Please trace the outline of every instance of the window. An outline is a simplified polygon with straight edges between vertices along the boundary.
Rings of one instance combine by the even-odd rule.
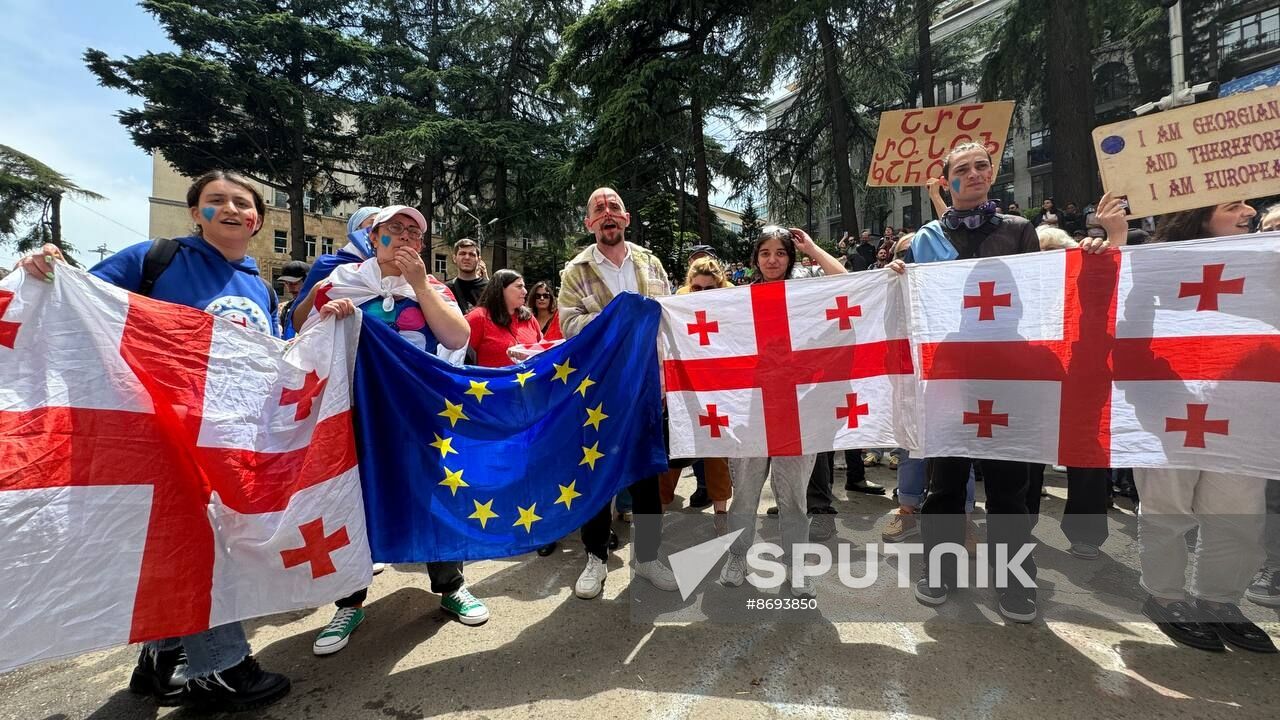
[[[313,258],[316,254],[316,238],[312,235],[305,235],[305,254],[307,258]]]
[[[1052,159],[1050,131],[1046,126],[1036,130],[1032,130],[1030,137],[1030,148],[1028,152],[1028,166],[1032,167],[1050,162]]]
[[[1015,173],[1015,164],[1014,151],[1010,141],[1006,140],[1003,150],[999,168],[998,175],[1003,175]]]
[[[1109,62],[1100,67],[1095,75],[1096,103],[1103,104],[1125,99],[1130,95],[1132,86],[1129,71],[1126,65],[1120,62]]]
[[[315,199],[309,190],[304,191],[303,204],[304,209],[308,212],[315,212]]]
[[[994,186],[991,192],[991,198],[995,200],[1003,207],[1007,208],[1010,203],[1015,201],[1015,185],[1012,181],[1000,185]]]
[[[1222,57],[1256,52],[1280,45],[1280,7],[1273,7],[1223,23],[1219,43],[1219,52]]]
[[[273,190],[273,200],[272,204],[277,207],[284,208],[288,208],[288,198],[287,194],[279,190]]]
[[[332,254],[334,250],[333,249],[334,243],[333,238],[327,237],[321,237],[321,254]]]
[[[447,274],[447,258],[445,254],[435,253],[433,260],[433,273],[443,276]]]
[[[288,232],[284,230],[274,230],[274,252],[280,254],[288,254],[289,252]]]
[[[1030,200],[1026,207],[1039,207],[1045,198],[1053,197],[1052,173],[1044,173],[1032,177],[1032,191]]]

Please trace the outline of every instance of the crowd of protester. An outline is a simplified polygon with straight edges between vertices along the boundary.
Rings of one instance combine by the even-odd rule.
[[[868,230],[838,240],[839,257],[831,256],[801,229],[765,225],[745,260],[720,259],[708,245],[691,248],[677,289],[656,255],[624,238],[631,220],[618,192],[598,188],[587,201],[585,225],[594,240],[567,263],[559,277],[528,279],[510,268],[488,272],[476,243],[464,238],[453,245],[457,275],[444,283],[427,272],[421,256],[429,223],[416,209],[400,205],[363,208],[350,218],[348,245],[311,266],[289,263],[281,279],[290,295],[282,306],[247,252],[249,240],[261,227],[265,206],[255,184],[232,172],[211,172],[193,183],[186,199],[195,228],[154,277],[154,243],[142,243],[97,263],[90,273],[118,287],[200,309],[229,291],[251,300],[264,332],[290,335],[325,317],[355,315],[388,324],[415,346],[453,362],[497,367],[511,364],[513,347],[576,336],[618,293],[634,292],[651,297],[876,269],[902,273],[908,263],[934,261],[937,243],[962,260],[1076,247],[1092,254],[1148,240],[1142,230],[1131,230],[1123,203],[1108,196],[1085,208],[1046,199],[1030,218],[1013,203],[1004,208],[989,198],[994,169],[985,148],[967,143],[947,154],[942,178],[956,190],[945,200],[941,182],[930,182],[930,198],[939,219],[920,228],[887,226],[879,237]],[[1107,511],[1115,494],[1130,495],[1139,505],[1144,613],[1169,637],[1193,648],[1275,652],[1273,641],[1238,608],[1242,598],[1280,608],[1280,485],[1275,480],[1187,470],[1061,468],[1067,479],[1066,531],[1072,555],[1084,562],[1098,558],[1107,536]],[[844,451],[845,491],[883,496],[887,489],[866,479],[866,469],[886,463],[897,475],[893,509],[881,530],[886,543],[919,537],[928,548],[952,541],[973,548],[981,538],[972,516],[979,501],[987,512],[986,539],[1016,546],[1031,541],[1047,468],[1030,463],[966,457],[914,458],[901,448]],[[727,587],[742,584],[763,486],[771,481],[786,545],[833,534],[835,452],[794,457],[704,458],[693,464],[697,485],[687,504],[696,509],[711,507],[717,533],[741,530],[718,577]],[[233,711],[271,703],[288,693],[289,679],[258,666],[239,622],[184,637],[145,644],[129,687],[164,704],[187,703]],[[626,492],[637,529],[632,550],[635,576],[661,590],[676,591],[676,577],[659,555],[663,507],[672,505],[681,471],[635,481]],[[1280,210],[1258,214],[1248,203],[1234,202],[1163,217],[1152,242],[1226,236],[1280,226]],[[573,588],[578,598],[598,598],[609,575],[608,555],[616,546],[615,509],[608,503],[581,528],[585,564]],[[463,563],[428,563],[428,580],[444,611],[468,626],[483,624],[490,610],[466,588]],[[367,589],[339,600],[332,620],[314,639],[317,656],[340,652],[364,619]],[[1032,622],[1038,615],[1036,587],[1009,586],[998,594],[998,612],[1010,622]],[[918,581],[914,596],[925,605],[943,605],[957,588],[955,563]],[[18,264],[40,279],[51,279],[60,253],[50,245]],[[801,578],[794,591],[803,598],[815,594],[811,581]],[[1027,557],[1021,567],[1034,579],[1035,558]],[[1185,536],[1198,527],[1198,538],[1189,552]]]

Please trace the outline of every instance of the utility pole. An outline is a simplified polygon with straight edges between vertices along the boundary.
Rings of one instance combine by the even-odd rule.
[[[1134,108],[1134,113],[1140,116],[1155,111],[1162,111],[1195,103],[1197,95],[1211,91],[1214,83],[1202,83],[1188,87],[1185,69],[1183,34],[1183,25],[1181,0],[1161,0],[1161,6],[1168,10],[1170,45],[1171,79],[1171,92],[1157,101],[1149,102]]]
[[[92,252],[99,254],[99,260],[100,262],[104,259],[107,254],[113,254],[114,251],[108,250],[104,242],[99,247],[95,248]]]

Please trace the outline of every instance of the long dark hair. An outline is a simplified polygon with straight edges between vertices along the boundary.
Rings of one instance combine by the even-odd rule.
[[[1165,216],[1160,220],[1152,238],[1152,242],[1180,241],[1204,238],[1206,233],[1204,227],[1211,217],[1218,206],[1212,205],[1206,207],[1172,213]]]
[[[240,186],[251,194],[260,222],[252,234],[256,235],[265,224],[266,216],[266,207],[263,197],[252,181],[238,173],[222,170],[212,170],[198,177],[189,188],[186,195],[187,208],[195,208],[199,203],[200,196],[204,188],[212,182],[222,180]]]
[[[764,227],[753,246],[751,254],[751,262],[754,272],[753,282],[764,282],[763,274],[758,262],[758,253],[763,244],[770,239],[779,239],[782,243],[788,257],[788,261],[783,280],[790,278],[798,258],[796,246],[789,230],[783,227],[774,225]]]
[[[557,295],[548,281],[539,281],[532,286],[526,299],[526,304],[532,314],[536,316],[537,311],[536,300],[535,296],[541,287],[550,297],[548,311],[552,314],[556,313],[558,309]]]
[[[506,327],[510,325],[513,319],[506,306],[504,295],[505,289],[515,282],[523,279],[519,273],[508,269],[502,269],[495,272],[487,284],[478,301],[478,305],[485,308],[488,312],[490,319],[497,325]],[[532,314],[527,306],[522,305],[516,310],[515,319],[523,321],[530,319]]]

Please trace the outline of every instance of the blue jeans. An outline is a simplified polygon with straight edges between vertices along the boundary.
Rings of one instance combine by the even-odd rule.
[[[633,507],[633,502],[629,488],[623,488],[617,493],[614,505],[614,510],[618,513],[631,512]]]
[[[900,505],[918,509],[922,505],[927,487],[927,479],[924,459],[911,457],[904,452],[905,457],[901,460],[897,471],[898,483],[898,501]],[[975,480],[973,468],[970,468],[966,491],[966,512],[971,514],[975,505]]]
[[[238,664],[251,653],[242,624],[237,621],[179,638],[171,638],[146,642],[145,647],[161,651],[172,650],[181,647],[186,651],[188,668],[186,674],[188,678],[204,677],[230,668]]]

